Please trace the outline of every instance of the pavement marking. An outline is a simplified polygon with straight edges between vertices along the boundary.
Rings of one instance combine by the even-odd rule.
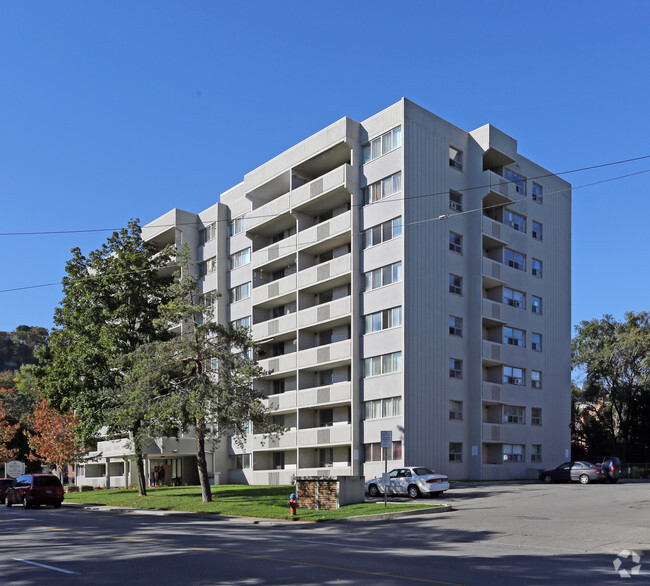
[[[355,544],[350,544],[331,542],[318,541],[306,539],[302,539],[299,541],[304,542],[311,543],[330,546],[347,548],[352,547],[364,549],[376,550],[381,551],[385,551],[386,549],[385,547],[381,548]]]
[[[79,575],[79,573],[72,571],[66,570],[52,566],[47,565],[23,559],[17,558],[13,558],[13,560],[33,565],[67,574],[74,574]]]
[[[120,540],[131,541],[181,550],[201,551],[236,557],[280,563],[333,570],[371,576],[375,576],[385,578],[398,579],[415,582],[438,584],[446,586],[465,586],[460,583],[425,578],[421,578],[366,570],[359,570],[352,568],[296,560],[292,560],[258,555],[244,554],[239,552],[224,550],[213,548],[205,548],[189,546],[178,546],[174,544],[144,539],[138,539],[98,533],[78,531],[70,529],[63,528],[58,530],[85,535],[89,535],[101,538]],[[53,529],[52,527],[40,526],[46,529]]]

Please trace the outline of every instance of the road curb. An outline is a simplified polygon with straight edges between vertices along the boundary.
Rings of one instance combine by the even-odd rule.
[[[362,515],[354,517],[349,517],[341,519],[337,519],[326,521],[326,523],[344,523],[365,522],[387,520],[400,517],[428,514],[437,514],[452,511],[453,509],[452,505],[443,505],[438,507],[428,507],[421,509],[413,509],[413,510],[382,513],[370,515]]]

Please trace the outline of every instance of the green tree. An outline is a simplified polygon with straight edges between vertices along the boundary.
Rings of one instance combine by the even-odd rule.
[[[623,321],[618,322],[609,314],[602,318],[583,322],[577,327],[572,346],[573,366],[583,379],[575,400],[578,407],[574,415],[588,443],[589,452],[596,456],[603,456],[605,453],[596,454],[597,449],[617,454],[629,461],[636,459],[643,460],[650,456],[650,443],[648,433],[647,415],[650,411],[650,314],[646,312],[635,313],[627,312]]]
[[[170,400],[175,406],[172,410],[181,418],[180,425],[184,428],[193,427],[196,435],[197,466],[204,504],[212,500],[208,477],[205,448],[206,438],[216,443],[228,433],[238,436],[244,435],[247,425],[251,422],[257,433],[276,433],[281,430],[269,420],[269,412],[262,401],[264,393],[254,387],[253,381],[264,373],[253,357],[253,344],[248,329],[227,327],[214,321],[213,314],[216,295],[200,295],[198,278],[192,274],[189,250],[185,247],[179,254],[181,273],[170,288],[172,300],[160,308],[163,323],[181,324],[181,334],[166,344],[173,349],[168,355],[175,357],[176,365]]]
[[[64,297],[54,316],[55,327],[50,336],[50,353],[46,374],[46,393],[50,404],[64,413],[72,410],[81,422],[78,431],[84,444],[94,438],[100,428],[106,426],[111,436],[138,435],[144,423],[140,412],[133,411],[120,393],[124,391],[125,368],[128,364],[127,358],[143,345],[170,338],[169,329],[157,321],[159,305],[167,301],[167,281],[159,277],[160,270],[171,262],[170,250],[160,251],[142,239],[138,220],[129,221],[128,227],[113,233],[101,247],[85,256],[76,247],[72,251],[72,257],[67,263],[63,286]],[[140,494],[146,494],[142,451],[136,454]]]

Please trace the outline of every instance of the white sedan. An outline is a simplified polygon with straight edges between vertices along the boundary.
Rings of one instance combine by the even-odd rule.
[[[379,477],[366,481],[366,491],[372,498],[384,493],[384,489],[386,484],[388,494],[402,494],[407,495],[412,498],[416,498],[422,494],[438,495],[450,488],[447,475],[437,474],[431,469],[426,467],[417,466],[413,467],[406,467],[393,469],[388,474],[388,482],[386,483],[383,477]]]

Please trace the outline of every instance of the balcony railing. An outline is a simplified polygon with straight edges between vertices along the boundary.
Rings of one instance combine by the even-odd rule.
[[[274,395],[263,400],[263,403],[272,411],[276,412],[295,409],[297,405],[297,391],[290,391],[278,395]]]
[[[255,228],[267,222],[274,220],[281,214],[289,212],[291,200],[291,194],[287,193],[279,197],[258,208],[251,211],[246,218],[246,227],[247,231],[254,231]]]
[[[323,427],[299,430],[299,438],[298,439],[300,447],[332,445],[349,443],[352,437],[350,424],[345,424],[341,425],[335,425],[328,427]]]
[[[298,327],[302,328],[347,316],[351,313],[351,297],[347,296],[330,302],[315,306],[302,310],[298,314]]]
[[[351,382],[343,382],[325,386],[321,386],[298,391],[298,403],[299,407],[309,407],[328,404],[343,403],[350,401],[352,394],[352,386]]]
[[[252,447],[253,445],[253,450],[288,448],[296,447],[297,435],[297,431],[288,431],[283,434],[278,436],[266,436],[262,434],[257,434],[253,436]]]
[[[354,176],[352,167],[347,163],[296,189],[291,192],[291,204],[293,208],[297,208],[317,199],[325,196],[329,193],[338,188],[343,188],[350,192],[354,189],[351,184],[351,180]]]
[[[296,329],[297,317],[297,313],[293,313],[260,323],[254,324],[252,330],[253,340],[261,340],[273,336],[282,334]]]
[[[300,289],[314,285],[319,283],[342,275],[350,272],[351,268],[351,254],[346,254],[329,261],[303,270],[299,272],[298,285]]]
[[[344,213],[302,231],[298,235],[298,247],[301,249],[312,245],[317,242],[321,242],[329,238],[340,234],[351,229],[351,210]]]
[[[287,354],[261,360],[257,361],[263,370],[275,373],[279,373],[297,369],[296,368],[297,360],[297,352]]]
[[[292,274],[272,282],[253,288],[252,301],[254,306],[262,303],[295,291],[297,278],[296,274]]]
[[[252,265],[254,269],[258,268],[278,260],[282,258],[296,253],[296,248],[297,238],[295,234],[277,242],[253,252],[252,257]]]
[[[298,368],[305,368],[331,362],[335,362],[345,360],[351,358],[351,341],[350,339],[303,350],[298,353]]]

